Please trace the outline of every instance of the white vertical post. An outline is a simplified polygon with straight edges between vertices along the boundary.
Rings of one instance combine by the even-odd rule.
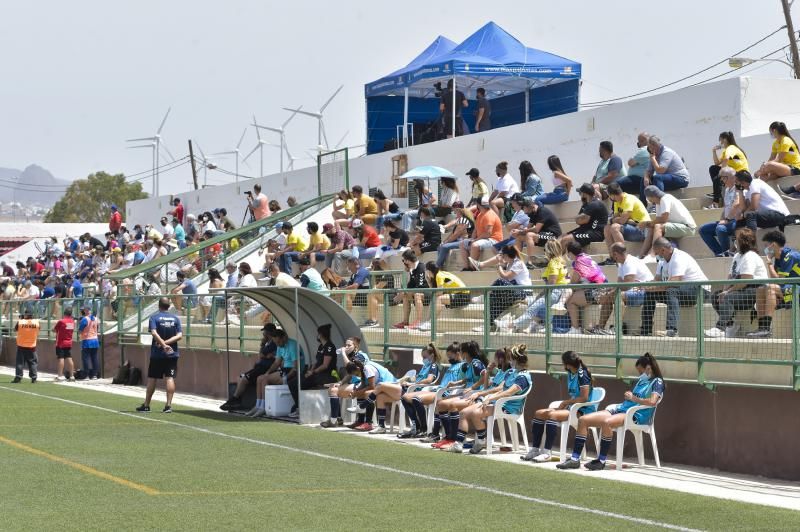
[[[403,131],[402,135],[403,143],[403,147],[406,148],[408,147],[408,122],[409,100],[409,91],[408,87],[404,87],[404,102],[403,125]]]
[[[525,113],[524,122],[526,123],[530,121],[530,96],[531,84],[528,80],[526,84],[525,99]]]
[[[456,78],[455,73],[453,77],[452,92],[452,115],[451,134],[454,139],[456,135],[456,121],[455,123],[456,117]]]

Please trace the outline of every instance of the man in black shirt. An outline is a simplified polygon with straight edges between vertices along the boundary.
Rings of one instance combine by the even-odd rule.
[[[484,88],[478,88],[476,92],[477,100],[477,106],[475,116],[475,132],[485,131],[491,129],[491,106],[489,102],[486,98],[486,93]]]
[[[437,251],[441,241],[441,230],[439,225],[433,218],[432,210],[428,207],[421,207],[418,212],[421,227],[410,246],[420,257],[423,253]]]
[[[532,248],[535,246],[544,247],[547,241],[557,239],[561,236],[562,232],[558,219],[552,211],[537,201],[529,198],[523,199],[523,209],[529,218],[529,223],[527,228],[522,228],[512,231],[512,235],[522,244],[527,244],[528,248],[528,255],[533,256],[534,252]]]
[[[600,242],[604,241],[604,228],[608,221],[609,214],[607,208],[603,202],[594,198],[594,188],[589,183],[585,183],[578,188],[582,203],[582,205],[576,218],[577,228],[572,230],[561,238],[561,242],[565,249],[570,241],[575,240],[584,247],[593,242]]]
[[[220,410],[232,410],[248,408],[252,405],[243,405],[241,399],[247,389],[251,384],[255,385],[258,377],[266,373],[274,362],[277,346],[274,341],[274,337],[277,327],[272,323],[268,323],[262,329],[263,336],[258,359],[251,370],[241,374],[235,390],[231,398],[226,402],[220,406]]]
[[[423,320],[424,312],[425,296],[421,293],[408,292],[404,291],[396,295],[394,299],[396,303],[402,302],[403,306],[403,320],[393,326],[393,328],[400,329],[408,328],[413,329],[417,328]],[[403,252],[402,257],[402,262],[409,276],[406,288],[410,289],[429,288],[426,277],[424,265],[419,261],[415,252],[409,249]],[[411,310],[412,301],[416,310],[416,321],[409,323]]]
[[[447,85],[447,89],[442,93],[440,105],[440,113],[442,113],[444,120],[444,128],[447,138],[452,138],[453,134],[453,80],[449,79]],[[464,95],[461,91],[455,90],[455,101],[456,105],[455,110],[455,135],[460,137],[463,133],[462,114],[462,108],[468,107],[468,102]]]

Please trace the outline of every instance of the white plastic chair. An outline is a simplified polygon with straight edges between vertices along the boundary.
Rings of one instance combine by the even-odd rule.
[[[400,432],[405,431],[405,417],[404,412],[400,411],[400,401],[395,401],[389,404],[388,413],[388,425],[389,432],[394,432],[395,428],[394,420],[396,415],[398,415],[398,423]],[[416,369],[410,369],[402,378],[413,381],[416,377],[417,373]]]
[[[347,398],[342,400],[342,404],[341,405],[343,416],[346,414],[350,424],[355,421],[357,414],[347,411],[347,406],[353,406],[357,405],[357,400],[352,398]],[[413,380],[416,376],[416,370],[412,369],[403,376]],[[367,420],[367,422],[377,424],[377,413],[375,413],[372,420]],[[392,412],[394,412],[394,402],[391,408]]]
[[[464,393],[466,387],[460,386],[456,387],[437,387],[436,392],[436,396],[433,403],[427,406],[427,426],[431,431],[434,424],[434,420],[436,407],[445,392],[447,391],[451,392],[448,398],[459,396]]]
[[[566,450],[570,427],[577,430],[578,422],[578,413],[580,409],[586,406],[597,405],[604,400],[606,393],[605,389],[601,387],[597,387],[592,389],[590,401],[582,403],[576,403],[569,406],[569,416],[567,421],[564,421],[559,424],[560,434],[560,449],[559,453],[562,460],[566,459]],[[596,427],[590,427],[596,449],[599,449],[599,435]],[[549,408],[554,409],[560,405],[561,401],[555,401],[550,403]],[[585,457],[586,451],[585,446],[581,457]],[[531,442],[535,446],[540,442]]]
[[[640,466],[645,465],[643,440],[642,433],[649,433],[651,444],[653,449],[655,462],[657,468],[661,469],[659,454],[656,441],[655,428],[655,417],[657,408],[663,398],[664,397],[660,396],[654,408],[643,405],[638,405],[627,410],[624,425],[616,429],[616,470],[622,470],[622,466],[624,441],[626,431],[631,431],[634,436],[637,450],[638,462]],[[647,408],[653,408],[653,412],[649,424],[635,424],[634,419],[634,413]]]
[[[527,398],[534,385],[532,385],[521,395],[517,395],[499,399],[495,402],[493,414],[486,419],[487,434],[486,447],[486,454],[491,456],[494,442],[494,424],[497,422],[502,444],[506,444],[506,427],[507,425],[511,436],[513,452],[518,451],[519,445],[518,428],[522,435],[524,450],[528,448],[527,432],[524,419],[524,409]],[[503,411],[502,406],[509,401],[521,399],[522,397],[523,402],[519,414],[510,414]]]

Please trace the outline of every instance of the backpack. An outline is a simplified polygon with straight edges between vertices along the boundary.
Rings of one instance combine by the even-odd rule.
[[[122,365],[118,369],[116,376],[112,380],[112,384],[127,384],[129,380],[130,376],[131,369],[129,360]]]
[[[126,384],[130,386],[138,386],[142,381],[142,373],[140,369],[133,366],[130,370],[129,378]]]
[[[87,372],[83,369],[81,368],[76,370],[74,376],[76,380],[83,380],[87,379]]]

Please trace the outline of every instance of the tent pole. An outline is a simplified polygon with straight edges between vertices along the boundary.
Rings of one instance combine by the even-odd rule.
[[[452,138],[456,138],[456,121],[455,123],[456,117],[456,77],[454,72],[453,79],[452,102],[452,115],[451,132]]]
[[[409,98],[409,91],[408,87],[404,87],[404,104],[403,127],[403,132],[402,136],[403,142],[403,147],[406,148],[408,147],[408,133],[407,135],[408,127]]]
[[[526,81],[525,102],[525,113],[524,122],[526,123],[530,121],[530,95],[531,85],[530,81]]]

